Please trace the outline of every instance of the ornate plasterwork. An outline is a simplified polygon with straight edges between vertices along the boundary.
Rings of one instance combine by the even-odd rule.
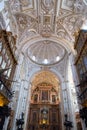
[[[24,12],[25,11],[26,12],[28,10],[34,9],[34,0],[9,0],[10,4],[11,4],[11,8],[13,11],[14,12]]]
[[[54,6],[55,2],[55,0],[41,0],[41,8],[46,12],[48,12],[52,10]]]
[[[27,54],[30,60],[31,60],[36,63],[40,65],[44,65],[46,66],[55,64],[59,62],[64,58],[65,54],[65,52],[66,52],[64,47],[61,45],[60,45],[57,43],[50,40],[46,40],[42,41],[39,41],[31,45],[27,48]]]
[[[18,40],[21,46],[22,39],[23,40],[29,37],[29,38],[33,37],[38,34],[42,37],[50,37],[53,35],[57,36],[57,38],[65,39],[70,42],[70,44],[74,42],[75,41],[74,34],[75,31],[79,30],[82,24],[82,18],[85,17],[86,11],[87,13],[86,4],[81,0],[75,0],[77,1],[69,0],[61,0],[63,1],[57,0],[19,0],[9,0],[10,4],[10,8],[14,16],[15,16],[16,22],[15,26],[13,27],[18,28],[18,34],[17,32],[18,38]],[[34,31],[31,31],[32,30]],[[73,44],[72,45],[73,47]]]
[[[62,21],[61,21],[57,23],[56,31],[57,37],[65,39],[67,39],[68,41],[71,40],[73,39],[69,36],[67,31],[64,27],[62,23]]]
[[[59,81],[56,76],[56,74],[55,76],[52,72],[48,71],[43,71],[39,72],[38,74],[36,74],[32,80],[32,86],[36,86],[41,83],[45,82],[46,83],[52,84],[54,86],[56,86],[54,87],[58,90]]]
[[[29,32],[30,29],[36,29],[37,25],[36,27],[37,21],[37,20],[31,16],[26,15],[22,13],[16,13],[15,16],[18,26],[19,32],[19,36],[20,38],[24,36],[23,34],[27,34],[25,33]]]
[[[87,7],[85,3],[82,1],[86,1],[84,0],[76,0],[76,2],[74,4],[74,9],[75,13],[79,13],[84,14],[84,17],[87,12]]]
[[[78,29],[79,31],[79,29],[81,26],[83,21],[82,20],[82,15],[80,14],[73,15],[75,14],[71,15],[70,15],[66,17],[59,19],[58,20],[57,25],[56,32],[59,38],[60,36],[62,39],[62,37],[73,42],[75,40],[74,37],[75,39],[74,34]]]
[[[86,6],[83,1],[79,0],[80,1],[66,0],[62,0],[61,2],[58,0],[27,0],[21,1],[23,0],[16,1],[18,0],[12,1],[10,0],[11,4],[11,9],[15,14],[15,15],[19,30],[19,38],[21,39],[25,37],[25,38],[27,37],[23,35],[29,34],[26,32],[30,32],[29,29],[33,29],[38,33],[42,36],[45,37],[49,37],[54,33],[58,35],[58,37],[64,38],[73,42],[74,40],[73,32],[74,33],[80,27],[82,23],[81,19],[82,16],[74,13],[82,13],[83,10],[84,12],[86,8],[84,7]],[[23,13],[18,13],[21,12]],[[21,41],[20,39],[19,41]]]
[[[55,70],[57,72],[63,77],[61,78],[65,78],[66,76],[67,66],[68,68],[67,64],[69,59],[68,58],[68,54],[66,54],[66,55],[62,61],[58,63],[58,66],[57,64],[51,67],[50,68],[51,71]]]
[[[40,0],[38,14],[39,12],[39,32],[42,36],[47,37],[48,37],[54,32],[55,28],[56,15],[57,5],[57,0],[46,0],[48,1],[44,0]]]
[[[63,9],[72,10],[73,9],[74,1],[72,0],[62,0],[62,2],[61,6]]]
[[[20,2],[21,10],[24,11],[28,9],[33,9],[34,7],[34,0],[19,0]]]
[[[35,29],[27,29],[29,30],[25,30],[25,31],[22,35],[19,40],[19,42],[22,42],[23,40],[28,38],[29,37],[33,38],[37,33]]]

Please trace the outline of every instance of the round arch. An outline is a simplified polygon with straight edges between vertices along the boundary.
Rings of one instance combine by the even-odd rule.
[[[69,53],[75,54],[75,51],[73,47],[73,44],[68,41],[64,39],[59,38],[56,36],[52,36],[48,38],[42,37],[40,35],[36,35],[38,36],[34,36],[33,38],[27,38],[25,41],[21,42],[20,46],[20,50],[21,49],[23,53],[25,53],[27,49],[31,44],[35,44],[37,42],[46,40],[50,41],[48,40],[58,43],[60,45],[62,45],[67,51]]]
[[[60,117],[62,116],[61,113],[64,113],[63,106],[61,104],[62,99],[60,91],[61,91],[60,88],[61,88],[60,85],[60,79],[56,73],[52,71],[47,70],[43,70],[41,71],[37,71],[35,74],[34,72],[30,79],[31,84],[29,88],[30,95],[28,96],[30,96],[28,104],[29,105],[28,110],[28,114],[29,112],[33,114],[29,115],[30,116],[34,114],[31,112],[35,111],[34,112],[38,110],[33,107],[33,106],[35,103],[36,102],[37,107],[38,105],[39,112],[35,112],[39,114],[40,114],[41,109],[43,109],[46,105],[47,110],[48,108],[49,113],[53,113],[54,109],[57,113],[58,111],[58,120],[60,123],[59,122],[58,126],[61,130],[61,126],[63,129],[63,118]],[[48,97],[50,97],[45,99],[41,98],[44,97],[41,95],[45,94],[46,92],[46,94],[45,96]],[[43,87],[43,83],[45,83],[48,82],[48,85]],[[53,103],[53,96],[55,96],[56,102]],[[53,115],[49,115],[49,118],[53,118],[51,116]],[[49,81],[50,78],[54,79],[51,81]],[[40,99],[40,104],[38,103],[39,101]],[[50,127],[50,122],[49,124],[49,129]],[[53,92],[52,89],[52,88],[54,88]],[[42,83],[42,87],[41,84],[38,83]],[[47,94],[46,91],[47,92],[49,93]],[[26,119],[29,120],[29,119],[30,118]],[[52,81],[55,80],[54,82]],[[35,85],[34,87],[32,86]],[[48,95],[49,95],[50,96],[46,96]],[[46,102],[48,101],[49,103]],[[55,104],[54,106],[52,105]],[[37,80],[38,78],[38,82]],[[38,90],[39,88],[39,92]],[[42,81],[39,81],[40,80]],[[38,98],[35,98],[36,97]],[[40,115],[39,116],[40,118]],[[27,125],[28,127],[28,124]]]

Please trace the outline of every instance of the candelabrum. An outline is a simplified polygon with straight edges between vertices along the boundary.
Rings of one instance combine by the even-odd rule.
[[[16,122],[17,130],[23,130],[24,118],[24,113],[22,111],[21,116],[21,118],[20,119],[16,119]]]
[[[65,120],[64,125],[66,128],[66,130],[70,130],[73,126],[71,121],[68,121],[68,116],[69,115],[65,114]]]

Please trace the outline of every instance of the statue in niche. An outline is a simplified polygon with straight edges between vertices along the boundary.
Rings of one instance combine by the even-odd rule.
[[[34,97],[34,102],[37,102],[38,100],[38,94],[35,94]]]

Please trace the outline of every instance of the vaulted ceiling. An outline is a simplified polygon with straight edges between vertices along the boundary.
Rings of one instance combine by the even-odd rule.
[[[63,54],[56,53],[59,49],[61,53],[63,51],[64,51],[61,41],[68,42],[73,49],[73,47],[75,39],[75,32],[79,30],[82,24],[84,19],[86,18],[87,10],[87,1],[85,0],[9,0],[9,9],[11,10],[12,18],[13,16],[12,23],[13,31],[17,36],[17,47],[20,49],[22,49],[24,45],[24,47],[26,51],[26,54],[29,58],[30,59],[36,63],[43,65],[48,65],[56,63],[60,60]],[[60,46],[57,46],[57,50],[56,47],[55,47],[58,40],[59,38],[60,40],[58,44],[60,44]],[[56,42],[52,41],[51,38],[52,37],[56,37]],[[32,39],[32,44],[35,43],[35,45],[31,45],[31,41]],[[38,41],[35,40],[39,39],[38,40]],[[62,49],[62,50],[60,49],[61,47]],[[46,49],[41,49],[44,48]],[[42,58],[41,56],[42,54]],[[55,56],[55,60],[54,58]]]
[[[9,0],[9,3],[7,3],[8,7],[8,11],[12,13],[9,14],[10,21],[11,19],[10,25],[12,28],[12,32],[16,35],[17,35],[17,45],[18,50],[23,52],[25,56],[27,56],[31,62],[31,64],[29,64],[30,70],[30,72],[33,65],[32,64],[34,63],[42,66],[43,65],[48,66],[57,64],[56,65],[58,66],[54,66],[55,71],[56,70],[63,75],[64,75],[64,69],[66,68],[67,62],[66,64],[67,58],[67,54],[71,54],[71,50],[74,50],[75,35],[77,31],[81,28],[83,21],[86,19],[87,15],[87,0]],[[67,49],[71,49],[69,52]],[[60,64],[59,61],[63,61]]]
[[[85,3],[87,3],[86,0],[10,0],[10,7],[13,14],[14,14],[17,26],[16,25],[17,32],[19,39],[20,43],[23,39],[24,41],[24,38],[33,36],[38,34],[42,36],[43,37],[50,37],[51,35],[55,35],[60,38],[63,38],[71,42],[75,41],[74,40],[74,32],[78,30],[82,24],[82,21],[86,14],[87,10],[86,8],[87,8]]]

